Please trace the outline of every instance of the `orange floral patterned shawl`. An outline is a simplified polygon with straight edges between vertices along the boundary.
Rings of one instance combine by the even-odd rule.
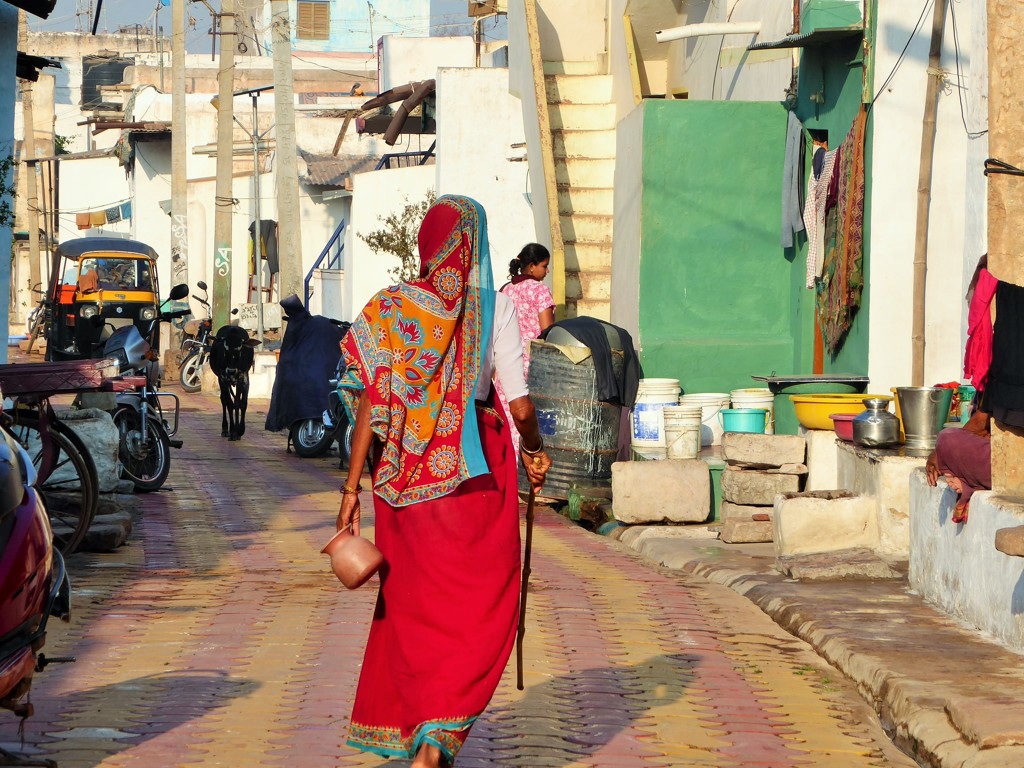
[[[393,506],[403,506],[448,495],[467,479],[489,472],[481,447],[473,398],[482,363],[490,345],[494,293],[484,209],[475,201],[465,197],[447,195],[439,198],[424,217],[418,237],[422,278],[385,289],[370,300],[342,342],[347,369],[341,384],[350,413],[354,413],[360,389],[370,394],[372,432],[384,443],[373,481],[375,492]]]

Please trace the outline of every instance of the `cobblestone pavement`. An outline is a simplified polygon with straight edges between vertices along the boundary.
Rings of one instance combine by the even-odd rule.
[[[285,436],[262,431],[267,402],[251,402],[245,439],[232,443],[221,439],[219,404],[209,395],[185,396],[182,432],[186,447],[175,453],[166,491],[141,497],[142,512],[128,545],[110,554],[79,554],[70,559],[75,603],[71,625],[53,624],[45,652],[77,655],[78,663],[52,666],[36,677],[32,698],[37,713],[25,723],[25,748],[57,759],[62,768],[101,766],[272,766],[305,767],[405,765],[354,752],[343,743],[376,584],[348,593],[332,576],[319,549],[332,533],[340,478],[336,458],[303,460],[285,452]],[[459,768],[622,766],[876,767],[914,765],[894,749],[852,686],[811,650],[730,589],[646,563],[619,543],[586,532],[547,510],[538,512],[526,648],[526,691],[516,691],[514,661],[458,759]],[[0,722],[0,742],[18,745],[18,722],[10,716]]]

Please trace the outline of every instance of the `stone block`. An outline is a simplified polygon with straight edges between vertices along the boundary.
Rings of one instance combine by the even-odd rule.
[[[1001,747],[1024,745],[1024,705],[1018,699],[1009,697],[997,698],[953,695],[947,699],[946,710],[953,724],[967,740],[984,750]]]
[[[791,435],[776,435],[745,433],[726,433],[722,439],[722,457],[729,465],[752,468],[767,468],[778,467],[788,464],[802,464],[805,458],[806,442],[802,437]]]
[[[1009,556],[1024,557],[1024,525],[1010,528],[1003,528],[996,531],[995,538],[995,549]]]
[[[119,434],[110,414],[105,411],[94,408],[59,410],[57,415],[83,442],[96,468],[100,493],[108,493],[116,490],[119,483],[119,461],[118,456]],[[54,478],[59,481],[60,475],[55,473]],[[57,473],[64,471],[58,468]]]
[[[837,440],[834,431],[818,430],[806,430],[801,427],[801,433],[807,443],[807,452],[806,463],[808,467],[808,475],[804,490],[809,491],[827,490],[839,488],[838,479],[838,449]]]
[[[775,504],[775,497],[781,493],[794,493],[800,490],[800,475],[773,473],[754,470],[743,470],[730,467],[722,475],[722,494],[723,500],[742,505],[758,505],[767,506]]]
[[[773,538],[773,524],[769,521],[755,521],[735,517],[724,520],[721,528],[720,537],[723,542],[730,543],[756,543],[771,542]]]
[[[773,524],[776,556],[780,558],[795,555],[861,548],[876,550],[878,546],[878,530],[875,500],[841,491],[821,491],[799,494],[781,494],[775,503]]]
[[[776,569],[788,577],[801,580],[827,581],[845,579],[892,579],[901,578],[902,574],[874,552],[863,548],[781,557],[776,560]]]
[[[991,457],[992,488],[995,493],[1009,497],[1024,497],[1024,430],[1008,426],[994,421],[992,429],[992,446]]]
[[[707,464],[701,460],[683,460],[616,462],[612,466],[613,513],[618,521],[631,524],[667,522],[679,523],[706,521],[711,513],[711,493],[710,474]]]
[[[79,548],[83,551],[102,552],[112,551],[125,543],[132,529],[131,515],[120,514],[97,515],[90,526]]]
[[[720,516],[723,521],[731,518],[748,519],[752,519],[753,515],[765,512],[770,512],[774,509],[773,506],[742,505],[731,502],[723,501],[720,510]]]

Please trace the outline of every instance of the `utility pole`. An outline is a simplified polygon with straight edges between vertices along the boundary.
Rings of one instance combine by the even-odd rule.
[[[187,174],[186,97],[185,21],[185,0],[172,0],[172,142],[171,217],[171,261],[172,285],[188,282]],[[180,331],[172,326],[172,346],[177,346],[180,341]]]
[[[295,130],[294,89],[291,55],[291,28],[288,0],[271,0],[272,22],[272,46],[275,99],[277,203],[279,221],[280,295],[285,298],[293,293],[303,297],[303,277],[296,142]]]
[[[30,260],[30,290],[41,284],[39,229],[39,206],[38,199],[34,112],[33,107],[33,83],[28,80],[21,80],[23,116],[23,156],[26,174],[26,201],[29,236]],[[19,13],[19,39],[24,43],[27,37],[27,15],[22,9]]]
[[[219,50],[217,149],[214,237],[213,326],[216,330],[230,321],[231,293],[231,272],[233,255],[232,222],[234,200],[233,191],[233,112],[234,62],[236,38],[235,0],[222,0],[219,18]]]

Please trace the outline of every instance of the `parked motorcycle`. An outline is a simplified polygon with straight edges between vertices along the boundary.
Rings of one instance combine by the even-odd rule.
[[[66,621],[70,618],[70,581],[60,552],[54,549],[48,515],[35,485],[37,476],[29,454],[5,428],[0,430],[0,706],[23,718],[32,714],[31,704],[23,700],[29,691],[34,673],[42,670],[51,662],[75,661],[73,657],[48,658],[40,651],[45,643],[47,623],[51,615]],[[0,749],[0,760],[11,765],[57,766],[52,761],[29,758]]]
[[[208,288],[204,281],[197,281],[197,287],[204,292],[204,296],[192,295],[206,309],[206,318],[188,321],[185,325],[182,346],[183,357],[179,366],[179,380],[184,391],[190,393],[200,392],[202,385],[202,370],[209,356],[212,339],[212,312],[208,297]]]
[[[288,448],[294,447],[296,454],[305,458],[325,455],[340,435],[341,453],[345,456],[344,430],[348,423],[342,409],[340,418],[334,416],[328,397],[333,389],[332,378],[337,376],[340,342],[349,327],[348,323],[310,314],[297,296],[291,295],[280,302],[287,324],[281,347],[276,376],[265,426],[268,431],[289,430]]]
[[[162,311],[150,322],[146,339],[133,324],[116,329],[104,346],[104,356],[117,359],[121,375],[135,374],[138,378],[136,390],[118,393],[113,418],[119,432],[119,453],[122,477],[132,481],[136,490],[142,492],[156,491],[165,483],[170,467],[170,447],[180,448],[183,441],[171,439],[177,433],[180,402],[176,394],[160,391],[157,333],[158,323],[189,315],[190,309]],[[171,290],[168,301],[181,299],[188,295],[188,287],[182,283]],[[172,401],[173,411],[164,408],[162,401],[168,397]],[[173,412],[173,421],[169,423],[164,416]]]

